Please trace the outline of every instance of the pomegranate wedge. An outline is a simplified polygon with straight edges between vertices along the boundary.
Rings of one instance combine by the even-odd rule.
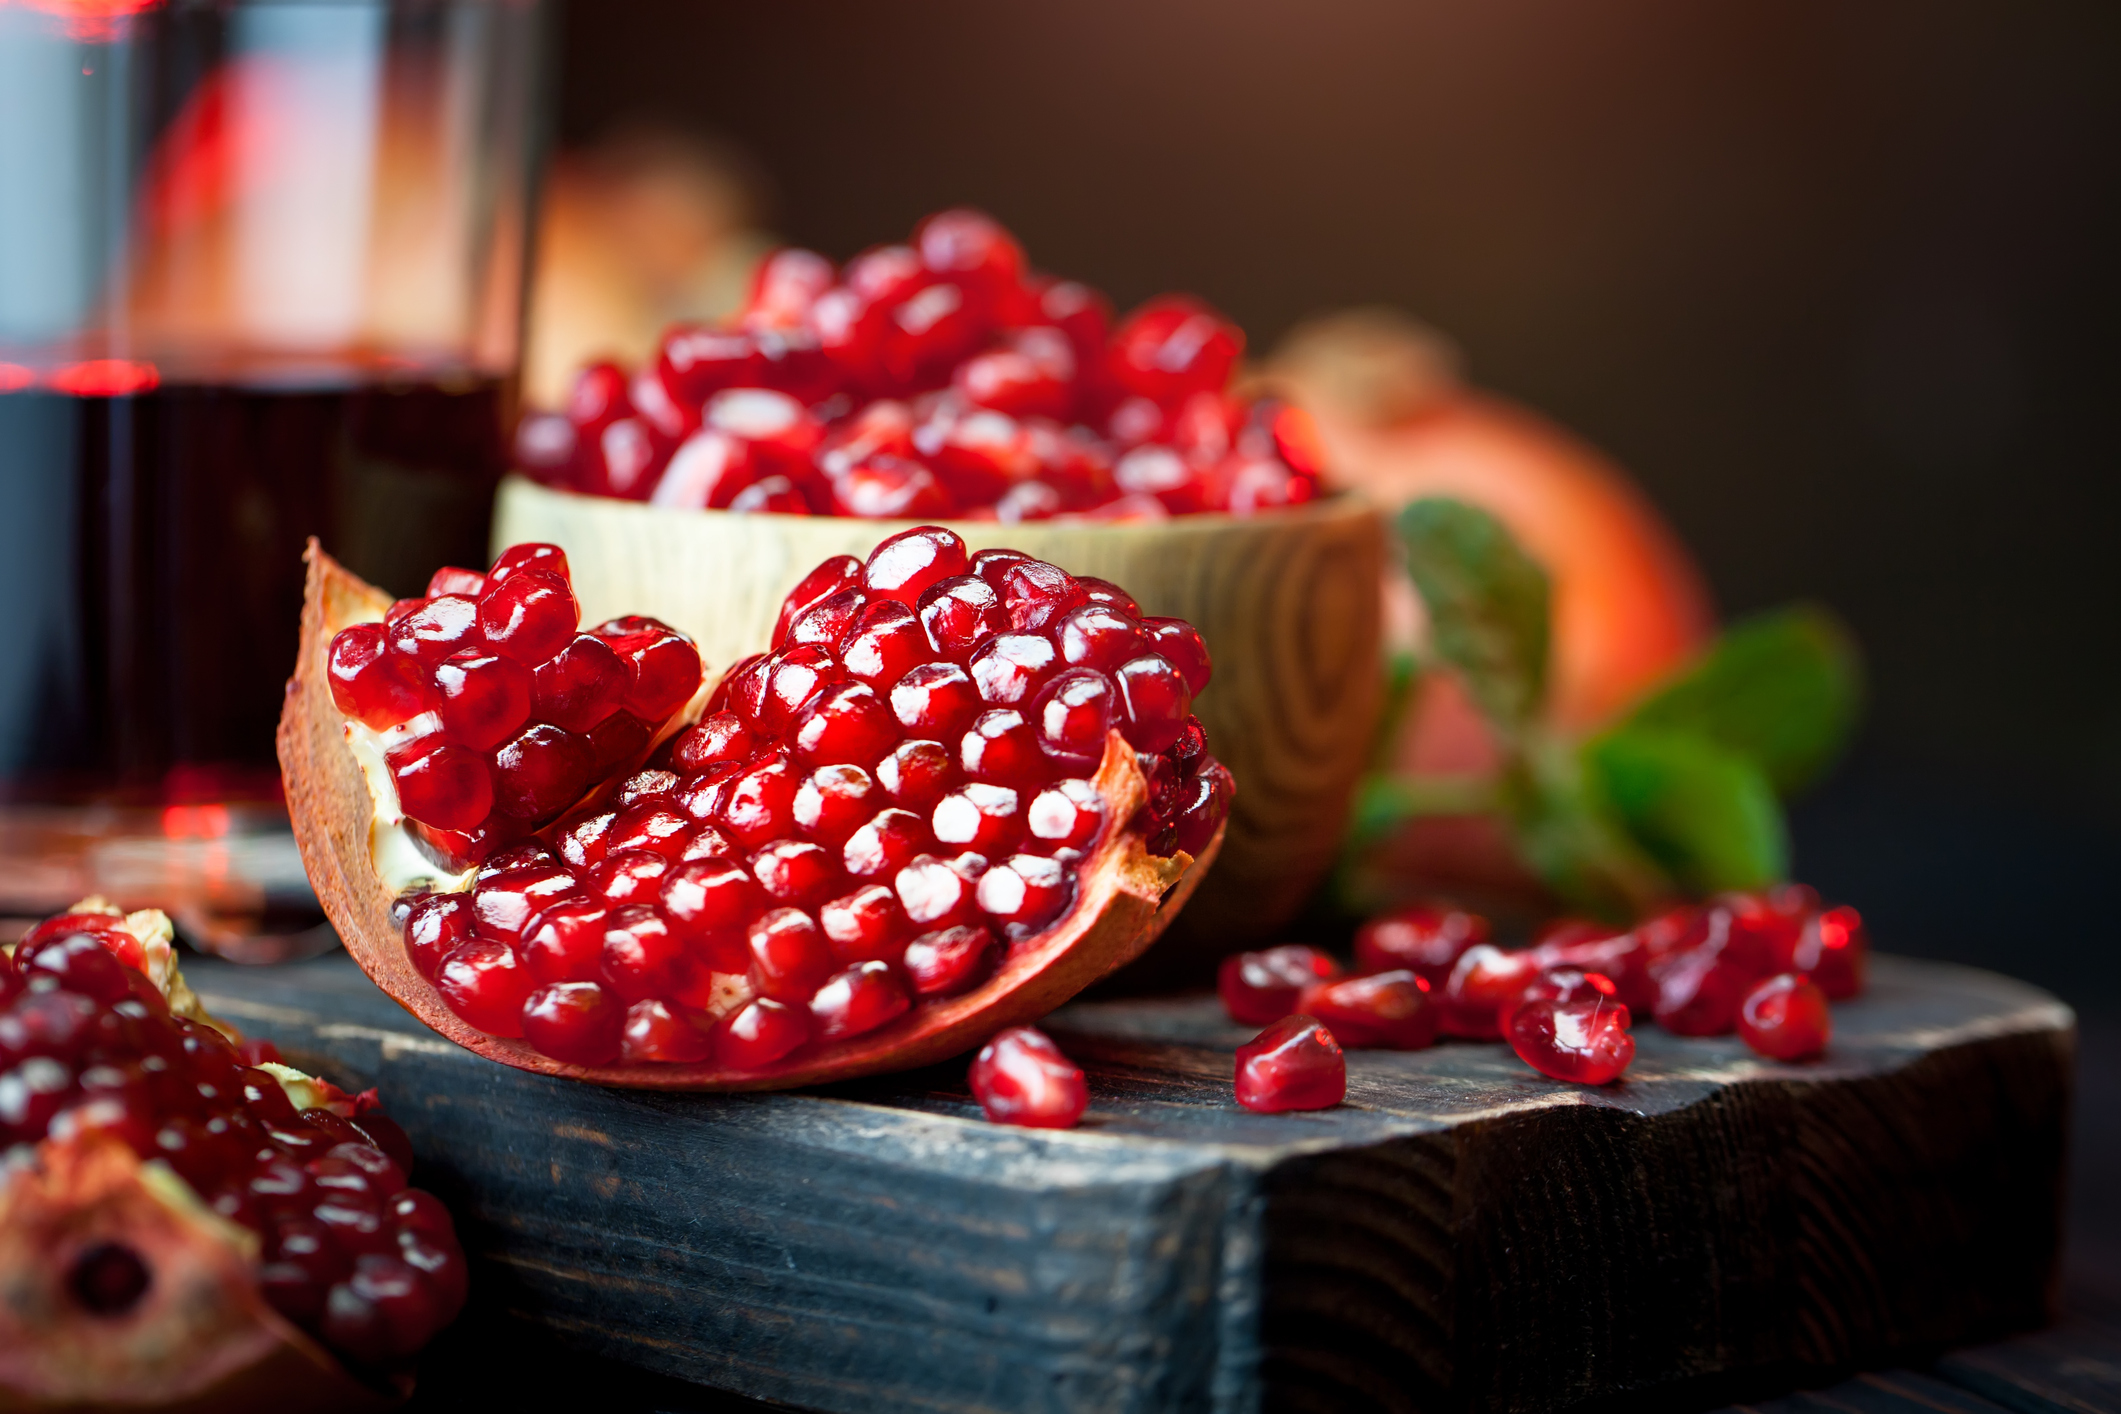
[[[290,808],[310,877],[349,950],[375,981],[429,1026],[470,1049],[517,1067],[614,1085],[682,1089],[777,1089],[918,1066],[969,1050],[1006,1027],[1036,1020],[1144,949],[1183,903],[1218,848],[1234,787],[1189,708],[1212,670],[1198,633],[1181,621],[1146,618],[1123,590],[1005,550],[969,554],[951,531],[922,526],[885,540],[865,562],[845,555],[818,567],[790,592],[769,650],[722,671],[713,690],[652,727],[645,753],[614,759],[559,811],[542,795],[534,812],[472,796],[450,834],[406,825],[418,805],[368,743],[426,706],[378,695],[372,723],[333,681],[350,630],[405,612],[311,547],[301,650],[278,739]],[[469,632],[440,662],[475,662],[482,647]],[[660,643],[671,631],[643,619],[616,625]],[[532,651],[556,653],[571,627],[553,629]]]

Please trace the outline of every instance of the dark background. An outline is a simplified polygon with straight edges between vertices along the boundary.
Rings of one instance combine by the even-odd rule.
[[[1515,0],[1079,0],[1063,5],[576,0],[563,21],[561,140],[580,143],[644,118],[734,144],[765,175],[772,228],[837,257],[900,235],[932,208],[976,203],[1014,227],[1041,265],[1105,286],[1122,306],[1167,287],[1193,290],[1237,316],[1262,350],[1305,314],[1354,303],[1393,302],[1444,328],[1463,345],[1473,377],[1569,423],[1632,469],[1700,557],[1726,615],[1814,596],[1848,617],[1870,656],[1873,698],[1862,740],[1836,777],[1795,813],[1799,874],[1863,909],[1885,948],[1979,962],[2048,984],[2086,1017],[2072,1286],[2078,1302],[2121,1312],[2121,1122],[2121,954],[2112,920],[2121,792],[2115,411],[2121,388],[2121,12],[2103,5]]]

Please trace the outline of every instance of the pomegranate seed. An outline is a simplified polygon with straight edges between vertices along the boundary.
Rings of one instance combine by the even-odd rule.
[[[1173,744],[1191,710],[1191,694],[1182,675],[1161,655],[1149,654],[1124,663],[1115,674],[1122,708],[1120,728],[1124,737],[1141,752],[1161,752]]]
[[[507,943],[489,938],[475,938],[450,952],[437,970],[435,984],[445,1003],[464,1021],[488,1035],[505,1038],[522,1036],[522,1006],[535,980]]]
[[[1650,974],[1658,993],[1654,1014],[1660,1026],[1682,1036],[1726,1035],[1735,1028],[1740,1005],[1753,984],[1774,970],[1769,940],[1728,907],[1718,906],[1701,911],[1687,935],[1685,945],[1650,965]]]
[[[752,960],[751,975],[754,987],[762,996],[793,1003],[807,1002],[830,971],[834,960],[817,922],[799,909],[785,906],[768,912],[750,925],[746,937]]]
[[[847,674],[879,690],[887,689],[928,659],[927,636],[913,610],[894,600],[867,603],[853,625],[840,658]]]
[[[900,743],[876,765],[876,781],[895,804],[909,811],[927,813],[962,777],[949,751],[938,741],[911,739]]]
[[[532,707],[538,719],[575,733],[586,733],[618,708],[631,680],[625,663],[605,640],[583,633],[536,667],[533,675]]]
[[[958,509],[955,499],[933,472],[916,462],[881,453],[866,459],[832,482],[832,508],[836,514],[855,518],[898,519],[953,515]]]
[[[521,1025],[524,1037],[543,1054],[568,1063],[589,1066],[609,1064],[618,1058],[627,1011],[613,994],[593,981],[548,982],[533,989],[525,1000]]]
[[[1071,668],[1056,675],[1034,698],[1029,719],[1035,724],[1037,740],[1044,753],[1061,768],[1081,771],[1094,770],[1102,758],[1108,734],[1119,716],[1118,692],[1109,676],[1092,668]]]
[[[681,775],[694,775],[716,765],[749,761],[758,749],[759,740],[735,713],[725,711],[710,715],[672,739],[669,755],[670,768]]]
[[[571,584],[571,570],[564,551],[556,545],[537,542],[523,542],[505,549],[494,560],[485,578],[487,587],[498,585],[522,570],[535,570],[554,576],[563,584]]]
[[[1766,1057],[1787,1062],[1811,1059],[1824,1051],[1832,1031],[1827,994],[1805,975],[1782,973],[1764,980],[1746,994],[1739,1012],[1736,1029],[1748,1047]]]
[[[1008,858],[981,875],[975,895],[980,908],[1010,937],[1018,938],[1034,934],[1056,918],[1073,898],[1073,876],[1060,862],[1046,856],[1019,854]]]
[[[443,957],[472,936],[475,924],[471,897],[458,893],[427,894],[413,902],[403,925],[403,934],[409,956],[422,975],[432,980]]]
[[[432,574],[425,594],[430,599],[446,595],[458,595],[475,599],[485,584],[485,576],[478,571],[454,566],[443,566]]]
[[[1138,621],[1140,617],[1139,603],[1121,587],[1111,582],[1097,577],[1081,576],[1076,579],[1091,605],[1104,607],[1131,621]]]
[[[947,860],[926,854],[917,856],[897,872],[892,882],[901,906],[911,923],[924,930],[933,930],[973,921],[977,876],[967,879],[968,868],[955,859]]]
[[[785,756],[776,755],[760,761],[731,778],[728,796],[720,811],[719,822],[733,840],[750,849],[794,833],[794,799],[802,778]]]
[[[982,213],[968,209],[952,209],[927,217],[917,229],[914,242],[922,265],[936,274],[956,278],[993,296],[1016,285],[1026,270],[1023,250],[1003,227]]]
[[[1483,916],[1440,904],[1419,904],[1370,920],[1358,929],[1355,940],[1357,969],[1367,973],[1409,968],[1440,989],[1462,954],[1474,944],[1488,941],[1492,928]]]
[[[469,830],[484,820],[494,805],[495,783],[484,762],[475,751],[437,738],[428,738],[390,753],[387,759],[402,811],[413,819],[444,830]]]
[[[529,727],[496,750],[493,757],[493,798],[501,812],[525,820],[542,820],[560,812],[579,798],[590,780],[594,762],[593,750],[583,738],[555,726],[541,723]]]
[[[430,667],[462,649],[477,649],[483,644],[477,601],[461,596],[448,596],[414,603],[416,607],[387,624],[388,646],[392,652]]]
[[[1051,764],[1042,749],[1039,737],[1021,713],[1007,707],[983,712],[960,740],[959,763],[974,780],[1023,785],[1032,785],[1051,774]]]
[[[1221,392],[1244,346],[1242,333],[1201,302],[1182,296],[1165,296],[1143,305],[1114,332],[1107,367],[1114,381],[1126,390],[1165,406],[1175,406],[1196,392]]]
[[[613,822],[603,838],[604,848],[610,852],[643,849],[674,859],[682,853],[694,830],[693,822],[664,804],[661,799],[651,797],[633,802],[615,816]]]
[[[1082,1070],[1066,1058],[1049,1038],[1032,1027],[1011,1027],[999,1033],[981,1049],[972,1064],[967,1080],[990,1122],[1042,1128],[1073,1128],[1089,1106],[1087,1086]]]
[[[1002,573],[999,588],[1011,627],[1019,633],[1046,633],[1064,616],[1088,604],[1088,596],[1076,580],[1057,567],[1040,561],[1027,560],[1011,565]]]
[[[660,902],[665,916],[686,936],[696,938],[739,929],[766,907],[765,898],[746,865],[724,857],[682,862],[664,878]]]
[[[611,908],[600,899],[564,898],[544,909],[522,932],[522,961],[531,974],[541,982],[593,981],[600,976],[604,939]]]
[[[688,955],[684,941],[651,905],[635,904],[614,909],[607,921],[600,964],[604,982],[628,1003],[668,994],[681,979]],[[613,1022],[614,1046],[619,1023]]]
[[[903,966],[918,997],[937,998],[958,995],[982,982],[992,969],[996,955],[994,934],[984,926],[960,925],[921,934],[905,946]]]
[[[1212,664],[1204,641],[1198,630],[1185,621],[1173,618],[1151,617],[1140,620],[1152,649],[1179,670],[1191,695],[1197,697],[1208,686],[1212,676]]]
[[[560,650],[575,634],[580,614],[569,586],[555,575],[524,568],[495,583],[492,577],[476,604],[476,631],[492,650],[527,665],[536,665]]]
[[[1227,817],[1235,792],[1234,780],[1229,770],[1218,761],[1211,761],[1182,787],[1177,823],[1173,828],[1173,847],[1196,857],[1209,845]]]
[[[721,1063],[739,1071],[763,1068],[777,1062],[807,1042],[810,1036],[807,1011],[764,996],[747,1004],[718,1027],[715,1038],[716,1056]]]
[[[340,712],[375,730],[383,730],[428,709],[433,693],[423,677],[417,660],[387,650],[384,626],[374,622],[345,628],[335,636],[330,647],[328,673],[334,702]]]
[[[840,670],[829,653],[813,645],[789,645],[757,663],[736,685],[733,696],[738,711],[754,729],[769,735],[780,735],[795,723],[813,700],[840,680]]]
[[[789,628],[788,642],[807,643],[828,649],[836,649],[854,628],[858,617],[867,600],[860,590],[849,588],[841,591],[821,601],[796,618]]]
[[[1551,1078],[1586,1085],[1604,1085],[1618,1078],[1632,1060],[1634,1049],[1628,1008],[1598,993],[1588,998],[1571,1001],[1535,1000],[1519,1006],[1511,1016],[1507,1037],[1514,1051],[1535,1070]]]
[[[41,940],[18,949],[15,966],[26,983],[40,982],[97,1002],[112,1004],[125,1000],[131,993],[127,969],[97,936],[85,933],[70,933]]]
[[[1648,951],[1638,934],[1625,933],[1614,936],[1566,941],[1548,941],[1537,944],[1533,950],[1543,968],[1570,969],[1599,975],[1613,982],[1615,997],[1632,1008],[1653,1009],[1657,1000],[1657,988],[1650,975]]]
[[[1428,984],[1411,971],[1399,970],[1315,983],[1304,988],[1298,1000],[1297,1010],[1317,1018],[1331,1030],[1337,1040],[1346,1048],[1422,1049],[1434,1043],[1438,1028],[1438,1007],[1431,1001]]]
[[[825,904],[818,912],[819,922],[835,958],[843,964],[874,960],[890,960],[897,957],[908,925],[892,891],[883,885],[871,884]]]
[[[858,766],[847,764],[821,766],[805,779],[795,794],[792,810],[795,825],[806,837],[839,847],[858,827],[873,815],[882,803],[870,774]]]
[[[628,669],[628,683],[620,706],[645,721],[660,722],[684,705],[697,693],[703,673],[697,647],[690,639],[653,619],[635,616],[608,621],[592,631],[611,646]]]
[[[818,298],[833,287],[835,274],[830,261],[813,252],[798,248],[782,248],[763,259],[755,273],[743,316],[747,327],[800,327]]]
[[[1019,793],[1006,787],[976,781],[947,794],[936,804],[930,820],[934,839],[941,844],[995,858],[1012,850],[1023,836]]]
[[[1847,1000],[1860,994],[1865,986],[1869,948],[1867,933],[1857,909],[1840,905],[1809,917],[1791,956],[1794,969],[1808,973],[1822,992],[1831,1000]]]
[[[920,817],[902,809],[893,808],[881,811],[848,838],[842,852],[843,865],[849,874],[859,878],[887,878],[928,847],[931,839],[927,825]]]
[[[795,747],[805,758],[818,765],[874,762],[898,742],[900,733],[891,711],[872,687],[858,682],[829,687],[806,711],[794,734]]]
[[[664,881],[673,868],[673,863],[666,855],[647,849],[615,850],[585,873],[583,882],[590,892],[615,905],[651,903],[659,897]]]
[[[1258,1112],[1330,1108],[1346,1097],[1346,1067],[1343,1051],[1329,1030],[1312,1017],[1297,1014],[1281,1018],[1236,1052],[1235,1091],[1238,1104]]]
[[[826,1041],[872,1032],[909,1011],[911,1001],[889,965],[879,960],[852,964],[832,976],[819,987],[808,1003],[817,1037]]]
[[[1110,606],[1093,602],[1063,615],[1056,623],[1054,631],[1061,658],[1069,667],[1089,667],[1111,672],[1121,664],[1143,655],[1148,640],[1134,619]],[[1079,580],[1078,584],[1087,587],[1087,582]]]
[[[1103,823],[1103,802],[1094,785],[1087,780],[1067,779],[1055,783],[1035,796],[1026,812],[1026,827],[1037,849],[1054,852],[1064,849],[1087,850]]]
[[[969,563],[962,540],[949,530],[933,526],[920,526],[897,534],[882,542],[870,556],[863,570],[863,586],[872,599],[894,599],[912,608],[924,592],[941,581],[968,573]]]
[[[524,727],[530,717],[533,675],[514,660],[477,650],[458,651],[437,665],[432,676],[435,706],[444,730],[453,740],[478,752],[492,750]]]
[[[694,1063],[706,1060],[713,1051],[713,1028],[703,1015],[688,1008],[655,998],[634,1003],[626,1012],[621,1034],[620,1058],[629,1063]]]
[[[1473,1039],[1492,1040],[1501,1036],[1499,1011],[1533,981],[1540,970],[1539,959],[1529,951],[1510,952],[1482,942],[1462,952],[1442,990],[1441,1028],[1445,1034]]]
[[[575,874],[558,864],[530,864],[506,871],[478,884],[472,896],[477,933],[513,943],[519,940],[530,921],[551,904],[577,893],[579,888]]]
[[[686,327],[671,330],[663,340],[654,369],[657,380],[673,401],[696,408],[717,391],[752,381],[757,375],[758,356],[756,343],[747,333]]]
[[[862,563],[853,556],[841,555],[827,560],[804,577],[785,599],[772,639],[772,646],[777,649],[786,643],[793,622],[818,604],[843,591],[861,586]]]
[[[636,764],[648,745],[653,733],[647,724],[624,710],[613,713],[588,733],[587,740],[591,756],[591,773],[593,777],[607,777],[615,773],[624,765]]]
[[[1326,953],[1304,945],[1284,945],[1260,951],[1238,953],[1224,959],[1218,970],[1218,992],[1226,1010],[1233,1020],[1246,1025],[1263,1025],[1293,1014],[1304,987],[1340,976],[1341,966]]]
[[[933,651],[960,664],[967,660],[975,647],[1008,627],[999,596],[984,580],[968,573],[941,580],[920,594],[915,608]]]
[[[845,883],[836,856],[814,842],[803,840],[781,840],[767,845],[752,856],[751,865],[754,877],[769,897],[777,903],[806,908],[814,906]]]
[[[1525,988],[1498,1009],[1497,1018],[1502,1034],[1508,1036],[1512,1016],[1518,1007],[1533,1002],[1572,1002],[1604,998],[1617,1000],[1618,987],[1604,974],[1563,967],[1543,969]]]
[[[949,740],[956,738],[982,709],[978,693],[964,667],[948,662],[929,662],[911,670],[891,689],[890,704],[896,719],[908,732],[926,738]]]

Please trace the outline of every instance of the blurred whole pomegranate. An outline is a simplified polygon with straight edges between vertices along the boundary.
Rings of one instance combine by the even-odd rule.
[[[1714,632],[1714,613],[1701,573],[1678,538],[1626,473],[1592,447],[1528,409],[1464,384],[1455,350],[1440,334],[1397,312],[1373,308],[1328,316],[1293,330],[1265,370],[1273,385],[1312,416],[1323,458],[1338,484],[1369,494],[1390,513],[1423,496],[1454,496],[1493,512],[1548,573],[1553,585],[1553,644],[1549,683],[1549,724],[1572,738],[1595,729],[1703,647]],[[1488,775],[1500,762],[1486,725],[1454,677],[1436,672],[1421,683],[1385,765],[1395,773],[1419,777]],[[1408,873],[1515,889],[1532,884],[1492,816],[1464,816],[1421,820],[1404,842]],[[1384,584],[1387,643],[1395,647],[1417,647],[1426,636],[1419,599],[1403,572]]]

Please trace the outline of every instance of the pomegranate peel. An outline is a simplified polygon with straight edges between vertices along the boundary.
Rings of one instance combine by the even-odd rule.
[[[519,1038],[492,1035],[466,1022],[413,963],[392,914],[398,895],[376,866],[376,803],[362,769],[347,745],[346,721],[333,699],[328,673],[330,644],[339,630],[386,614],[389,597],[352,575],[311,544],[299,656],[278,733],[289,812],[312,884],[349,952],[379,986],[430,1028],[477,1054],[523,1069],[614,1086],[685,1090],[782,1089],[923,1065],[966,1051],[1007,1026],[1034,1021],[1145,949],[1185,902],[1219,849],[1226,825],[1220,822],[1196,852],[1151,853],[1135,818],[1149,799],[1149,784],[1132,745],[1111,728],[1091,779],[1109,822],[1077,864],[1073,906],[1042,930],[1015,941],[990,975],[962,995],[924,1001],[907,1014],[861,1034],[805,1046],[772,1062],[734,1068],[717,1060],[592,1065],[556,1060]],[[740,684],[727,677],[706,704],[717,708]],[[697,712],[695,705],[673,721],[680,724]]]

